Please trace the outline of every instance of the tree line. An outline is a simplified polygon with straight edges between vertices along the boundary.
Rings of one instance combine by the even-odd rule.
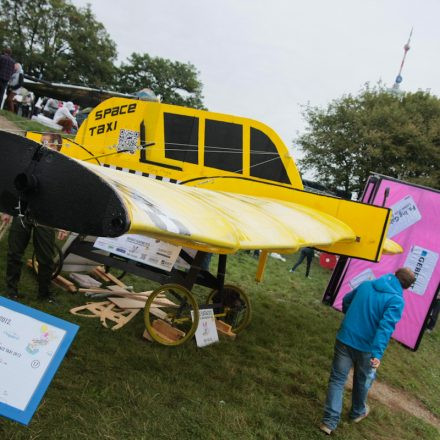
[[[398,93],[392,93],[379,83],[372,87],[367,85],[356,95],[349,94],[334,100],[324,107],[305,106],[303,114],[307,124],[306,131],[294,141],[294,145],[303,151],[304,157],[298,163],[301,171],[313,170],[315,180],[332,190],[342,190],[348,193],[361,193],[370,171],[440,189],[440,99],[425,91]],[[117,54],[116,45],[107,32],[103,24],[97,21],[90,6],[76,7],[67,0],[0,0],[0,46],[12,48],[15,59],[23,64],[26,73],[48,80],[101,88],[128,93],[147,87],[161,96],[163,102],[197,108],[204,108],[201,82],[195,65],[152,56],[147,53],[133,53],[126,61],[116,66]]]
[[[153,57],[146,53],[133,53],[126,62],[116,65],[117,53],[116,45],[106,30],[103,24],[97,21],[89,4],[85,7],[77,7],[66,0],[0,0],[0,47],[11,47],[15,60],[22,64],[27,74],[50,81],[63,82],[129,93],[148,87],[161,96],[164,102],[198,108],[203,108],[202,84],[197,70],[191,62],[184,63],[159,57]]]
[[[302,170],[312,170],[317,180],[328,188],[342,190],[349,194],[353,192],[360,194],[371,172],[378,173],[425,186],[440,189],[440,99],[426,91],[408,92],[397,92],[386,88],[381,82],[373,86],[366,84],[357,95],[348,94],[332,101],[327,106],[320,108],[309,105],[304,108],[303,115],[307,123],[306,131],[294,141],[304,151],[304,158],[298,162]]]

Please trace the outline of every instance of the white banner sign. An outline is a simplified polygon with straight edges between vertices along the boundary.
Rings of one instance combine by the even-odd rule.
[[[218,334],[216,326],[214,313],[212,308],[207,309],[199,309],[199,316],[200,314],[198,326],[195,334],[196,342],[198,347],[203,347],[214,343],[219,341]],[[194,313],[191,311],[192,315]]]
[[[349,281],[349,284],[352,290],[359,286],[362,282],[366,281],[370,281],[376,279],[376,278],[374,274],[370,268],[368,268],[358,274]]]
[[[171,271],[182,248],[156,239],[140,235],[126,234],[115,238],[102,237],[98,237],[94,244],[94,247],[111,253],[117,255],[155,267],[169,271]]]
[[[409,252],[406,260],[404,266],[413,270],[416,277],[416,282],[408,289],[412,292],[419,295],[424,295],[430,281],[438,260],[439,254],[430,250],[414,245]]]
[[[388,233],[388,238],[391,238],[419,221],[422,217],[420,212],[412,197],[413,196],[408,195],[393,205],[391,206],[392,212],[392,217],[389,228]]]
[[[0,305],[0,401],[23,412],[28,404],[66,333],[65,331],[4,307]]]

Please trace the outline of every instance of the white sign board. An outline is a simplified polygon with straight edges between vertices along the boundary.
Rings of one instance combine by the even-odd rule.
[[[405,262],[404,267],[408,267],[413,270],[416,277],[416,282],[407,290],[419,295],[424,295],[432,276],[438,260],[439,254],[430,250],[417,246],[412,246]]]
[[[191,266],[181,257],[179,255],[174,265],[174,268],[184,271],[188,271]],[[193,258],[195,258],[196,254],[197,254],[197,250],[190,248],[183,247],[183,249],[187,254]]]
[[[48,366],[53,355],[56,351],[66,332],[60,329],[50,326],[35,319],[18,313],[0,306],[0,375],[1,379],[0,386],[0,401],[21,410],[25,409],[31,397],[43,374]],[[2,380],[7,376],[8,380]]]
[[[219,341],[218,334],[216,326],[214,313],[212,307],[207,309],[199,309],[199,321],[197,329],[195,333],[196,343],[198,347],[203,347],[215,343]],[[192,310],[191,312],[192,316],[193,314]]]
[[[419,221],[422,217],[420,212],[417,206],[412,197],[413,196],[408,195],[393,205],[391,206],[392,212],[392,216],[388,232],[388,238],[391,238]]]
[[[113,254],[125,257],[129,259],[168,271],[171,271],[182,247],[170,244],[157,239],[152,238],[140,235],[130,234],[126,234],[116,238],[98,237],[94,244],[95,248],[107,251]]]
[[[349,284],[352,290],[353,290],[359,286],[362,282],[366,281],[370,281],[376,279],[375,275],[374,274],[370,268],[368,268],[361,272],[351,279],[350,278]]]
[[[72,324],[10,300],[0,297],[0,413],[19,422],[27,424],[30,419],[64,356],[77,331],[78,326]]]

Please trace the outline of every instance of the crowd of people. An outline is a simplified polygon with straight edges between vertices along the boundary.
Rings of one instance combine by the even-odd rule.
[[[64,133],[74,133],[78,128],[78,123],[75,115],[79,108],[70,101],[64,102],[52,98],[42,97],[35,102],[34,94],[23,87],[24,73],[22,65],[12,58],[12,52],[10,48],[5,48],[0,56],[0,107],[25,117],[38,116],[40,113],[51,121],[41,120],[42,123],[53,121]]]

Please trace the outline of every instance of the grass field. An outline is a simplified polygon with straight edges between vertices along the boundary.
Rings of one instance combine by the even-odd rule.
[[[57,291],[58,304],[41,304],[36,301],[36,283],[29,269],[24,269],[21,286],[27,296],[24,303],[80,325],[77,336],[29,426],[25,427],[4,419],[0,419],[0,438],[10,439],[325,439],[318,429],[331,361],[333,342],[341,317],[339,313],[321,304],[321,298],[330,274],[314,262],[311,280],[304,277],[304,266],[293,275],[287,272],[295,257],[291,255],[286,263],[270,258],[264,283],[258,285],[254,280],[257,261],[248,254],[240,253],[229,258],[227,282],[238,284],[250,294],[253,306],[253,322],[234,342],[222,338],[220,343],[199,350],[193,340],[181,347],[170,348],[147,342],[141,338],[144,326],[140,314],[125,327],[116,332],[103,328],[97,320],[70,316],[68,309],[85,302],[83,296]],[[440,417],[440,369],[438,365],[440,333],[435,331],[425,337],[418,352],[412,353],[395,342],[391,343],[378,374],[378,379],[414,395],[436,415]],[[346,422],[349,400],[347,393],[343,421],[334,436],[340,439],[438,439],[440,434],[433,427],[410,415],[373,401],[371,416],[357,426]],[[139,278],[128,277],[127,283],[144,290],[155,284]],[[5,241],[0,244],[0,271],[4,273]],[[208,294],[208,290],[196,286],[194,291],[201,301]],[[217,265],[215,257],[210,265],[213,270]],[[0,290],[5,285],[0,277]]]
[[[228,258],[227,282],[239,285],[250,295],[253,307],[252,324],[234,341],[222,339],[220,343],[199,350],[192,340],[182,347],[170,348],[147,342],[141,338],[144,327],[140,313],[123,329],[113,332],[102,327],[97,320],[77,317],[70,314],[68,309],[85,303],[84,296],[57,291],[58,304],[42,304],[36,301],[36,285],[34,277],[26,267],[22,272],[21,291],[27,295],[23,303],[80,325],[80,330],[28,428],[0,417],[0,439],[109,439],[182,439],[322,439],[327,437],[318,430],[332,357],[334,338],[341,319],[341,314],[322,304],[321,299],[331,273],[313,263],[311,280],[304,278],[304,265],[294,274],[287,273],[296,256],[289,256],[286,263],[270,258],[264,282],[258,285],[254,280],[257,261],[247,254],[240,253]],[[436,416],[440,418],[440,328],[425,336],[418,351],[414,353],[392,341],[378,373],[378,380],[415,397]],[[440,432],[412,415],[372,400],[372,414],[361,423],[354,425],[346,422],[350,396],[346,393],[343,420],[333,437],[348,440],[407,440],[439,440]],[[5,238],[0,244],[0,295],[4,290],[6,245]],[[129,277],[123,280],[140,291],[157,285],[139,278]],[[202,302],[209,291],[196,286],[193,291]],[[20,128],[41,130],[30,126],[20,118]],[[215,257],[211,264],[211,270],[217,266]]]
[[[29,130],[38,132],[55,131],[59,131],[49,128],[44,125],[26,118],[24,118],[8,111],[4,110],[0,110],[0,115],[17,125],[18,129],[23,130]]]

